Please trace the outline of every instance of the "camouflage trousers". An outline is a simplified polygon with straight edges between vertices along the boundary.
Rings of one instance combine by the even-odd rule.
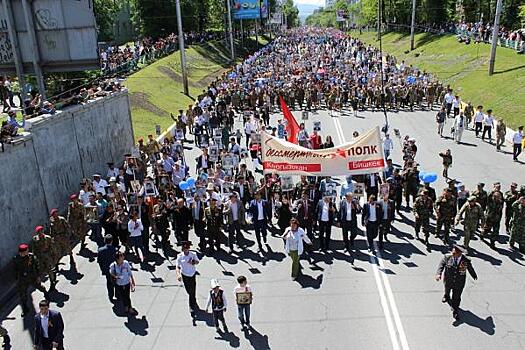
[[[520,246],[520,248],[525,248],[525,225],[518,225],[514,223],[512,225],[510,239],[510,244],[512,245],[517,242]]]
[[[69,236],[69,234],[61,234],[54,237],[57,246],[57,250],[59,255],[59,257],[70,254],[72,250],[71,248],[71,244]]]
[[[75,223],[70,226],[72,238],[76,241],[83,241],[85,238],[87,234],[87,225],[86,225],[82,223]]]
[[[430,228],[430,220],[428,217],[424,218],[420,217],[421,218],[415,219],[415,231],[416,235],[418,235],[422,227],[423,234],[424,232],[425,237],[427,237],[429,236]]]
[[[447,242],[449,240],[449,236],[452,223],[453,219],[448,217],[440,217],[437,219],[436,226],[436,236],[440,236],[442,226],[444,230],[444,238]]]
[[[490,236],[490,240],[493,241],[497,241],[499,235],[500,227],[501,217],[499,218],[493,218],[495,219],[489,218],[487,219],[484,226],[484,236]]]
[[[464,230],[464,244],[463,244],[466,249],[467,247],[468,249],[471,238],[475,233],[477,228],[477,223],[473,223],[475,224],[465,224],[464,227],[463,232]]]

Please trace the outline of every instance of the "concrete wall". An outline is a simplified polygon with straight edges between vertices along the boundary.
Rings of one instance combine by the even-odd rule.
[[[52,208],[59,208],[60,214],[65,212],[70,194],[79,190],[79,181],[84,177],[89,177],[96,172],[101,172],[104,177],[107,167],[106,162],[122,163],[124,153],[131,152],[134,141],[131,121],[128,95],[126,91],[94,101],[82,106],[75,106],[53,116],[45,116],[30,120],[30,135],[11,145],[5,145],[5,151],[0,153],[0,271],[4,269],[16,253],[19,242],[29,242],[35,226],[48,224],[48,211]]]

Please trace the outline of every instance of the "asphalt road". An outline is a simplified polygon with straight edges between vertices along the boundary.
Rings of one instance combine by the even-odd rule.
[[[197,289],[199,305],[204,306],[211,278],[218,278],[226,291],[231,306],[234,302],[232,292],[237,275],[245,274],[254,290],[252,313],[253,332],[242,333],[234,307],[229,308],[225,316],[231,333],[221,335],[216,333],[209,315],[202,314],[193,326],[187,308],[187,295],[175,278],[175,272],[171,268],[173,261],[165,261],[160,254],[143,270],[136,264],[137,291],[131,295],[139,316],[129,319],[115,313],[106,298],[105,283],[94,261],[94,245],[90,245],[91,252],[77,256],[78,273],[69,270],[67,259],[63,259],[63,271],[53,299],[52,307],[61,311],[66,322],[66,349],[162,349],[169,348],[218,349],[236,348],[243,349],[443,349],[447,348],[480,349],[521,349],[525,343],[525,311],[523,269],[525,261],[522,255],[508,249],[507,236],[502,235],[496,252],[478,239],[470,244],[475,250],[471,257],[479,278],[476,282],[469,277],[463,294],[461,320],[455,323],[447,305],[441,303],[442,283],[434,281],[436,266],[446,251],[441,242],[432,237],[430,251],[420,242],[413,239],[413,230],[409,224],[414,217],[406,212],[405,219],[394,223],[394,232],[382,253],[376,257],[367,254],[364,236],[358,236],[357,247],[361,250],[352,256],[344,252],[340,230],[334,227],[332,235],[334,252],[313,254],[314,265],[302,260],[303,276],[296,281],[290,279],[291,261],[285,255],[282,240],[276,237],[269,238],[268,252],[262,255],[256,254],[253,231],[243,235],[251,241],[250,248],[232,255],[223,252],[214,258],[204,257],[198,267]],[[512,162],[511,155],[495,152],[494,147],[475,138],[472,132],[464,132],[465,145],[457,145],[451,140],[441,139],[435,132],[434,113],[426,112],[404,113],[389,114],[390,128],[398,128],[402,135],[408,134],[417,139],[418,151],[417,159],[423,170],[441,172],[441,159],[437,153],[449,147],[455,159],[449,175],[465,183],[470,190],[481,180],[490,188],[493,182],[500,180],[505,191],[512,181],[525,184],[524,165]],[[330,117],[326,111],[311,115],[306,124],[310,131],[314,121],[321,121],[321,136],[332,135],[335,144],[350,140],[353,131],[363,132],[385,122],[382,113],[360,112],[358,118],[349,115]],[[6,304],[4,325],[11,335],[13,349],[30,349],[32,321],[20,319],[20,308]],[[400,143],[395,139],[394,162],[401,163]],[[434,185],[438,191],[445,186],[440,177]],[[35,306],[42,296],[40,292],[33,292]],[[197,156],[199,151],[191,150],[188,154],[189,160]],[[299,121],[301,113],[293,112]]]

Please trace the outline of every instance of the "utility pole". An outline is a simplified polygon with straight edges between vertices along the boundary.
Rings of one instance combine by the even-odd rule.
[[[182,25],[181,13],[180,4],[180,0],[176,0],[176,10],[178,30],[178,36],[181,65],[181,69],[183,81],[184,94],[189,96],[188,78],[187,74],[186,59],[185,51],[184,36]]]
[[[382,5],[381,0],[377,0],[377,38],[378,42],[380,40],[381,30],[381,20],[382,22],[381,13],[381,7]]]
[[[496,11],[494,22],[493,34],[491,51],[489,63],[489,76],[493,75],[494,71],[495,62],[496,54],[496,50],[498,41],[499,27],[500,19],[502,8],[502,0],[497,0]]]
[[[3,3],[3,8],[6,15],[7,26],[8,32],[9,37],[12,44],[13,55],[18,81],[21,91],[22,102],[25,101],[27,96],[25,86],[24,72],[23,65],[20,48],[16,31],[12,9],[12,5],[10,1],[4,0]]]
[[[27,28],[27,32],[31,47],[33,47],[32,52],[32,59],[34,71],[38,84],[40,96],[43,101],[47,99],[43,74],[40,64],[39,50],[34,26],[32,10],[30,5],[27,0],[22,0],[22,6],[24,14],[24,18]]]
[[[235,60],[235,53],[233,35],[232,24],[232,20],[231,7],[230,0],[226,0],[227,4],[228,26],[230,45],[231,57],[232,62],[236,61]]]
[[[414,50],[415,46],[414,46],[415,26],[416,6],[416,0],[412,0],[412,11],[411,24],[410,43],[410,49],[411,51]]]

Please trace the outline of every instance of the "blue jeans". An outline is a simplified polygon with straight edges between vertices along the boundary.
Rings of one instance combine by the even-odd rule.
[[[244,304],[242,305],[238,305],[238,318],[241,324],[241,325],[248,324],[249,326],[250,322],[250,304]]]

